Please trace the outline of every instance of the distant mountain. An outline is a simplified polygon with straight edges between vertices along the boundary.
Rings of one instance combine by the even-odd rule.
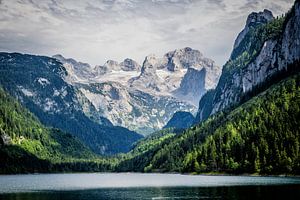
[[[187,112],[178,111],[180,112],[176,112],[173,116],[168,122],[164,128],[170,128],[185,129],[189,128],[192,124],[193,125],[195,119],[193,115],[191,113]]]
[[[296,3],[292,10],[284,17],[274,18],[271,12],[267,10],[257,13],[251,13],[248,18],[245,28],[239,35],[235,42],[234,48],[229,61],[224,65],[222,74],[218,84],[212,94],[208,93],[203,98],[207,100],[200,102],[196,121],[203,121],[213,114],[238,104],[255,88],[279,75],[287,70],[287,66],[300,58],[300,45],[296,42],[300,40],[300,24],[299,3]]]
[[[74,60],[68,59],[68,68],[56,59],[42,56],[38,56],[15,53],[0,53],[0,83],[3,88],[16,98],[27,108],[37,116],[43,124],[61,129],[78,137],[96,153],[105,154],[110,154],[128,151],[133,143],[142,137],[134,132],[121,127],[113,127],[109,120],[99,115],[93,105],[78,89],[71,85],[67,81],[69,70],[74,70],[74,74],[82,70],[87,72],[90,67],[86,64],[77,64]],[[83,78],[90,75],[86,73],[78,73],[82,75],[76,77]]]
[[[76,84],[79,89],[94,106],[96,108],[97,112],[104,116],[107,116],[109,120],[117,124],[142,133],[151,133],[155,130],[159,129],[164,125],[166,120],[171,118],[174,110],[192,110],[193,106],[187,106],[184,102],[180,102],[173,97],[163,96],[154,96],[148,93],[143,92],[139,90],[131,90],[117,82],[102,82],[104,83]]]
[[[219,78],[221,72],[221,68],[215,65],[213,61],[203,56],[199,51],[189,48],[185,48],[169,52],[160,59],[154,55],[147,56],[141,66],[136,62],[128,58],[120,63],[115,61],[109,60],[102,66],[98,65],[93,68],[79,62],[74,63],[72,59],[68,59],[56,55],[54,57],[63,63],[68,73],[66,80],[70,85],[72,85],[91,102],[96,109],[96,112],[90,112],[89,108],[83,111],[88,115],[98,119],[101,116],[110,120],[113,125],[122,126],[146,135],[162,128],[171,118],[175,112],[179,111],[196,112],[199,100],[206,91],[215,87]],[[74,69],[82,64],[82,72]],[[86,69],[89,69],[89,74],[86,74]]]
[[[184,101],[197,106],[201,97],[207,90],[215,88],[221,73],[221,68],[214,63],[211,59],[204,57],[202,53],[187,47],[186,48],[180,49],[166,53],[162,58],[159,58],[154,55],[147,56],[143,64],[142,70],[140,75],[130,80],[130,87],[137,88],[155,94],[171,95],[182,101]]]

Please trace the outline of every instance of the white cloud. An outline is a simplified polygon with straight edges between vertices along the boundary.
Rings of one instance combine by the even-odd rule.
[[[150,1],[138,0],[83,0],[79,1],[63,0],[2,0],[0,4],[0,51],[14,51],[37,54],[51,55],[59,53],[92,64],[102,64],[109,59],[114,59],[120,61],[127,57],[133,58],[141,63],[145,56],[151,53],[161,55],[171,50],[188,46],[198,49],[222,66],[229,56],[235,37],[243,27],[248,14],[253,11],[259,11],[267,8],[273,11],[275,15],[284,14],[292,5],[294,0],[241,0],[237,1],[229,0],[154,0]]]

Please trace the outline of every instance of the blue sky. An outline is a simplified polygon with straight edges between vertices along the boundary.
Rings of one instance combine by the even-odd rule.
[[[206,56],[216,61],[218,65],[223,65],[228,58],[237,35],[244,26],[248,14],[254,11],[260,11],[266,8],[272,11],[275,16],[285,13],[293,5],[293,0],[79,0],[0,0],[0,51],[17,52],[46,55],[62,54],[93,65],[101,65],[108,59],[120,61],[128,57],[141,63],[146,55],[153,53],[160,56],[169,51],[188,46],[199,50]]]

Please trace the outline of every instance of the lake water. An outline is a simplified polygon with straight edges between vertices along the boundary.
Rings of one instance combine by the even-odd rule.
[[[237,176],[197,176],[173,174],[150,174],[128,173],[80,173],[76,174],[47,174],[25,175],[0,175],[0,199],[17,199],[36,200],[40,199],[45,200],[63,199],[70,200],[80,199],[84,200],[105,199],[203,199],[231,199],[235,200],[244,199],[300,199],[300,178],[276,177],[259,177]]]

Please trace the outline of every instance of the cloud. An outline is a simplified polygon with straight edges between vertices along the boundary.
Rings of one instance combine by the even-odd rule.
[[[132,58],[141,63],[146,55],[153,53],[161,55],[171,50],[188,46],[199,50],[209,57],[215,60],[222,66],[228,58],[235,38],[244,26],[247,15],[253,11],[259,11],[265,8],[272,10],[276,16],[287,11],[293,5],[293,0],[241,0],[237,1],[227,0],[154,0],[150,1],[138,0],[83,0],[79,1],[65,0],[0,0],[0,51],[13,51],[37,54],[51,55],[59,53],[92,64],[102,64],[109,59],[120,61],[128,57]]]

